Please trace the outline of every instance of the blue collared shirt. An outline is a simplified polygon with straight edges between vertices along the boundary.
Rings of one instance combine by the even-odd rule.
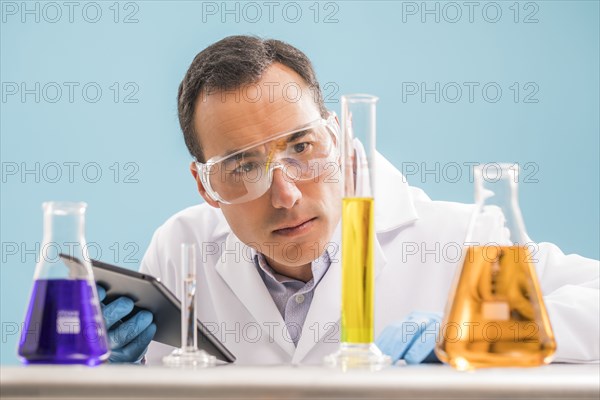
[[[301,281],[279,274],[269,266],[264,255],[257,252],[254,258],[258,271],[274,302],[281,314],[288,329],[289,335],[295,346],[297,346],[302,330],[314,293],[316,287],[329,268],[331,263],[330,255],[326,249],[320,257],[311,263],[312,279],[305,283]]]

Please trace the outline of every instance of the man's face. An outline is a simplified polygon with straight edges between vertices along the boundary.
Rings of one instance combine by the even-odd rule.
[[[323,174],[317,180],[293,181],[284,175],[281,169],[274,169],[272,185],[266,193],[257,199],[242,204],[224,204],[213,201],[207,194],[192,166],[200,193],[208,203],[221,209],[232,230],[239,239],[265,255],[272,266],[300,267],[317,258],[325,249],[340,218],[341,188],[339,167],[334,174]],[[259,82],[230,92],[218,92],[205,96],[201,95],[196,104],[194,126],[204,151],[205,160],[225,154],[231,151],[301,126],[320,118],[320,113],[312,92],[294,71],[279,63],[275,63],[265,71]]]

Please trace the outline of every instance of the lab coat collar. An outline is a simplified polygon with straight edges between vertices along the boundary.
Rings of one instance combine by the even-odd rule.
[[[417,220],[418,216],[410,190],[405,177],[381,154],[377,152],[375,158],[375,165],[377,169],[375,176],[375,229],[377,233],[384,233],[398,228]]]
[[[213,237],[216,241],[222,238],[231,233],[231,229],[221,210],[219,209],[213,209],[217,218],[217,222],[215,227],[213,231]]]

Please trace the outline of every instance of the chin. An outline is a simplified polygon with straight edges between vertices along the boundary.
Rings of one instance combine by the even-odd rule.
[[[302,252],[302,261],[297,263],[302,265],[313,261],[320,257],[327,248],[328,241],[323,238],[316,238],[316,239],[301,246]]]

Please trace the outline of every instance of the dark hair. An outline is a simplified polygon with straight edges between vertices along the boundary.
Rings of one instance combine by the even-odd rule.
[[[298,74],[312,91],[321,115],[325,116],[327,112],[319,85],[312,64],[306,55],[296,48],[282,41],[271,39],[265,40],[257,37],[240,35],[227,37],[211,45],[196,55],[180,85],[178,92],[178,114],[186,145],[191,155],[200,161],[204,163],[202,147],[193,126],[195,104],[201,93],[205,94],[217,91],[224,91],[236,89],[248,84],[256,83],[267,68],[275,62],[280,63],[290,68]]]

